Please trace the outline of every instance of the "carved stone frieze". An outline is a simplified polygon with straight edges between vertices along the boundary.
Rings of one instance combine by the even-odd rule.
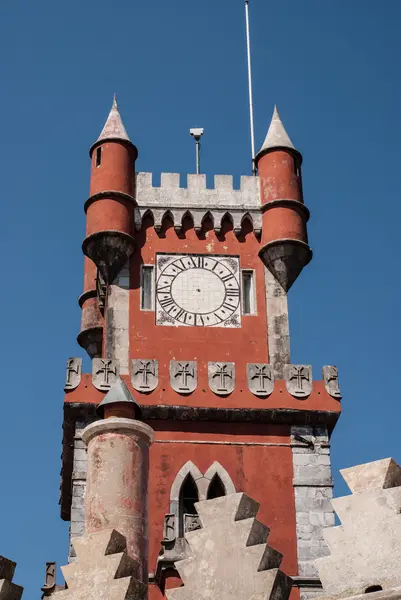
[[[305,398],[312,392],[312,367],[309,365],[285,365],[284,370],[284,375],[287,391],[296,398]]]
[[[196,361],[180,361],[172,360],[170,363],[170,383],[172,388],[179,393],[185,394],[193,392],[197,386],[197,365]]]
[[[231,393],[235,387],[235,363],[229,362],[208,362],[208,379],[210,388],[216,395],[225,395]]]
[[[199,516],[195,514],[184,513],[184,531],[185,533],[199,529],[202,527]]]
[[[67,360],[66,373],[66,377],[64,389],[66,390],[72,390],[78,387],[81,381],[82,369],[82,358],[76,357],[71,357]]]
[[[251,392],[257,396],[265,397],[271,394],[274,388],[274,374],[272,365],[260,363],[247,363],[247,373],[248,385]]]
[[[131,365],[131,381],[134,388],[135,389],[142,392],[151,392],[158,386],[158,361],[153,359],[133,359]]]
[[[326,390],[331,396],[337,399],[341,399],[342,396],[339,387],[338,369],[334,366],[323,366],[322,373],[323,371],[323,378]]]
[[[119,365],[118,360],[106,358],[94,358],[92,361],[92,382],[95,387],[100,390],[103,391],[109,390],[116,381],[119,376]]]

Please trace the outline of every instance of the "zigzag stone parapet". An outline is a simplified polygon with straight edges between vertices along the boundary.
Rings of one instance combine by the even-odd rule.
[[[270,529],[255,518],[260,505],[242,492],[200,502],[195,505],[203,528],[186,534],[193,556],[176,562],[176,567],[184,584],[183,587],[166,591],[168,600],[287,600],[292,586],[292,580],[279,569],[282,558],[281,554],[266,544]]]
[[[127,554],[125,537],[115,530],[111,530],[85,536],[72,540],[77,556],[77,562],[64,566],[62,570],[68,589],[56,592],[52,595],[55,600],[143,600],[147,594],[147,586],[136,579],[137,573],[137,563]]]
[[[195,229],[199,231],[205,218],[210,217],[217,232],[221,229],[222,220],[227,216],[231,220],[235,233],[241,230],[243,220],[247,217],[252,223],[255,233],[260,234],[262,226],[262,220],[259,177],[250,176],[241,176],[240,190],[234,190],[232,176],[226,175],[215,175],[214,180],[214,189],[206,189],[206,175],[187,175],[187,188],[180,187],[180,173],[161,173],[161,186],[152,186],[152,173],[136,173],[136,204],[134,216],[136,229],[141,230],[142,220],[146,213],[152,213],[156,230],[161,228],[163,220],[168,214],[173,221],[175,229],[181,229],[183,217],[189,214],[192,217]]]
[[[331,554],[315,561],[325,593],[330,598],[338,599],[376,591],[380,598],[383,594],[379,590],[393,590],[398,598],[401,581],[401,468],[392,459],[388,458],[340,471],[354,494],[333,500],[332,504],[343,525],[324,529],[323,533]]]
[[[12,582],[16,565],[16,563],[0,555],[0,600],[18,600],[22,597],[23,591],[23,587],[19,586]]]

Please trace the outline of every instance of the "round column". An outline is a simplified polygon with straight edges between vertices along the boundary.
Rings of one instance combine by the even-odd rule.
[[[137,578],[146,583],[148,579],[148,489],[149,467],[149,447],[155,437],[151,427],[140,421],[126,418],[111,417],[91,424],[83,431],[82,437],[88,449],[88,463],[87,484],[85,500],[85,533],[92,533],[114,528],[126,537],[128,554],[139,564]]]

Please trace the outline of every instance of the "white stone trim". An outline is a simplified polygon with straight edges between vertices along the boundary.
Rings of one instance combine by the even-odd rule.
[[[284,364],[291,364],[290,357],[290,342],[287,294],[273,275],[266,267],[264,267],[265,281],[266,306],[267,330],[269,362],[273,367],[276,379],[284,379]]]
[[[256,281],[256,273],[255,269],[251,268],[244,268],[246,267],[240,269],[241,277],[240,276],[241,296],[241,305],[242,315],[246,317],[251,316],[257,316],[258,312],[257,307],[257,299],[256,288],[257,290]],[[252,273],[251,282],[251,293],[250,312],[245,314],[244,310],[244,300],[245,296],[244,291],[244,280],[243,273]]]
[[[214,445],[237,446],[262,446],[285,447],[292,447],[292,444],[288,443],[258,442],[249,442],[243,441],[231,442],[222,442],[211,440],[188,440],[166,439],[156,440],[154,443],[164,444],[167,443],[195,444],[204,445]]]
[[[154,312],[155,308],[155,287],[156,277],[155,273],[156,271],[155,264],[147,263],[145,264],[141,264],[140,269],[140,285],[139,296],[140,310],[146,312]],[[151,300],[151,308],[142,308],[143,277],[144,268],[152,268],[152,276],[151,280],[152,282],[150,294]]]
[[[108,286],[106,308],[106,358],[112,358],[119,361],[120,369],[120,374],[129,374],[129,275],[128,278],[128,285],[126,281],[127,276],[123,274],[124,287],[120,287],[118,283],[114,283]],[[119,282],[119,275],[115,281]]]
[[[183,465],[177,474],[172,485],[170,493],[170,502],[179,502],[179,498],[181,489],[184,482],[190,473],[198,489],[197,481],[203,477],[202,473],[198,468],[192,461],[189,461]],[[198,490],[198,496],[199,494],[199,488]]]
[[[152,428],[141,421],[126,418],[114,417],[110,417],[110,418],[99,420],[92,423],[87,426],[82,433],[82,440],[87,446],[93,438],[99,435],[109,433],[116,433],[140,438],[146,443],[150,445],[153,441],[154,437],[154,432]]]
[[[210,481],[209,482],[206,492],[206,496],[202,500],[207,498],[207,493],[211,483],[215,476],[219,476],[220,479],[223,484],[225,491],[226,495],[237,493],[233,482],[231,478],[226,470],[219,462],[215,461],[207,470],[203,478]]]
[[[180,513],[180,493],[183,485],[190,474],[197,489],[198,497],[199,501],[206,500],[209,487],[214,477],[218,475],[225,489],[226,495],[231,494],[236,492],[235,487],[228,473],[221,464],[216,461],[209,467],[204,475],[192,461],[188,461],[181,468],[177,474],[172,485],[170,493],[170,513],[175,515],[176,531],[177,538],[179,537],[180,527],[180,520],[182,516]]]

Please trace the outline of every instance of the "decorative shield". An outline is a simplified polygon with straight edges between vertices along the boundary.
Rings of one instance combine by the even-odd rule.
[[[164,520],[164,524],[162,544],[167,544],[172,542],[176,539],[175,528],[175,516],[174,512],[169,514],[166,514]]]
[[[232,392],[235,387],[235,363],[229,362],[208,362],[208,379],[210,388],[216,395],[226,395]]]
[[[170,383],[172,388],[178,393],[185,394],[193,392],[197,386],[197,361],[180,361],[172,360],[170,363]]]
[[[272,366],[268,364],[258,363],[247,363],[247,372],[248,386],[251,392],[257,396],[265,397],[271,394],[274,388],[274,375]]]
[[[334,366],[323,366],[322,373],[323,371],[323,378],[325,386],[326,391],[333,397],[340,400],[342,396],[339,387],[338,369]]]
[[[78,387],[81,381],[82,369],[82,359],[78,357],[70,357],[67,361],[65,388],[64,386],[65,391],[74,389]]]
[[[309,365],[284,365],[284,379],[285,377],[287,391],[296,398],[306,398],[312,392],[312,367]]]
[[[113,359],[94,358],[92,361],[92,383],[98,390],[105,391],[109,390],[119,376],[119,364],[117,360]]]
[[[131,381],[134,388],[135,389],[142,392],[151,392],[158,386],[158,361],[153,359],[133,359],[131,365]]]

